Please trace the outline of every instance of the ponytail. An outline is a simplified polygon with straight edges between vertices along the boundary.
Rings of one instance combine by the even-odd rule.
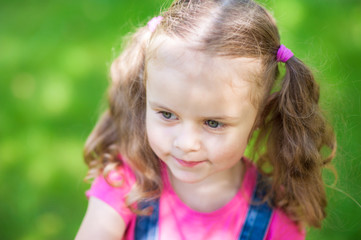
[[[285,63],[286,71],[280,90],[270,95],[260,115],[260,131],[255,146],[259,150],[262,142],[266,142],[266,150],[259,158],[258,165],[260,169],[264,168],[265,163],[271,163],[272,167],[271,175],[272,179],[272,185],[271,190],[274,194],[273,199],[277,207],[283,208],[295,221],[316,227],[320,227],[321,220],[326,217],[325,208],[327,204],[322,177],[322,169],[335,156],[336,144],[335,137],[331,128],[324,118],[319,108],[319,88],[309,68],[299,59],[292,57]],[[320,150],[324,145],[332,150],[330,156],[323,157]],[[278,75],[277,65],[275,74]]]
[[[106,178],[110,171],[123,164],[123,161],[128,160],[127,164],[131,167],[136,176],[136,187],[133,193],[131,192],[128,204],[132,202],[151,197],[156,197],[159,193],[161,188],[160,171],[159,162],[150,148],[147,142],[145,127],[145,109],[146,105],[145,98],[146,93],[144,82],[145,54],[152,33],[145,27],[141,27],[137,32],[132,35],[122,53],[113,63],[111,67],[111,82],[108,94],[109,109],[104,113],[88,138],[84,150],[84,158],[89,168],[87,179],[96,177],[101,171]],[[120,160],[120,154],[124,157]],[[118,185],[115,183],[109,183],[113,185]]]

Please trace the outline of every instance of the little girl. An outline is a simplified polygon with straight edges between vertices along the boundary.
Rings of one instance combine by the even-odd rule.
[[[333,159],[335,148],[335,138],[332,130],[323,117],[318,105],[319,89],[309,69],[291,51],[281,44],[274,18],[263,8],[251,0],[176,0],[162,15],[151,20],[148,25],[138,29],[123,52],[114,62],[111,69],[112,82],[109,91],[109,108],[103,115],[88,139],[85,148],[85,160],[89,167],[88,177],[96,178],[87,194],[90,204],[76,239],[137,239],[188,240],[283,239],[305,239],[305,226],[319,227],[325,216],[326,198],[321,174],[323,168]],[[254,163],[243,156],[252,136],[253,140]],[[327,158],[321,154],[327,146],[332,152]],[[285,76],[280,76],[279,67],[285,67]]]

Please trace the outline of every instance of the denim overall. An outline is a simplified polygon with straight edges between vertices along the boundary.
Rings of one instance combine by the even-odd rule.
[[[252,200],[255,204],[251,204],[249,208],[245,222],[241,231],[239,235],[238,240],[260,240],[264,239],[268,229],[273,210],[267,202],[259,203],[264,195],[264,191],[260,183],[260,174],[257,177],[257,183],[253,193]],[[148,207],[152,207],[153,209],[152,214],[148,216],[138,216],[136,220],[135,233],[135,240],[157,240],[159,237],[158,229],[159,207],[159,199],[157,199],[152,201],[140,204],[141,209]]]

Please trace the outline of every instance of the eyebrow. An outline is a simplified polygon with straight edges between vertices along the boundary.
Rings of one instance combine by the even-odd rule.
[[[234,117],[225,115],[223,116],[200,116],[200,118],[205,119],[217,120],[224,121],[235,121],[241,119],[238,117]],[[160,108],[170,112],[174,112],[174,111],[167,107],[161,104],[150,101],[148,101],[150,106],[153,108]]]

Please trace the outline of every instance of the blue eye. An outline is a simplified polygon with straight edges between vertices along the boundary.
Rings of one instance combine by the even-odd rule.
[[[171,113],[167,112],[162,112],[162,116],[167,119],[170,119],[172,115]]]
[[[217,121],[213,120],[208,120],[204,123],[207,123],[205,124],[211,128],[218,128],[223,126],[223,124]]]
[[[175,115],[172,113],[165,111],[160,111],[157,113],[161,114],[164,119],[170,120],[175,118]]]

